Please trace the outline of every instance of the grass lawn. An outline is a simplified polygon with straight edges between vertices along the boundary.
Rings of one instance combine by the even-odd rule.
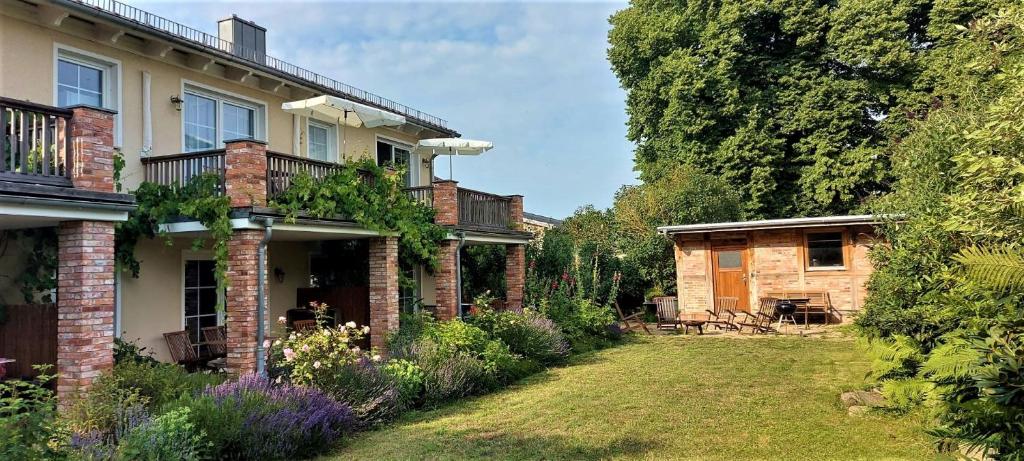
[[[413,413],[391,426],[361,435],[327,459],[739,459],[934,459],[928,438],[921,432],[920,417],[908,416],[898,418],[886,415],[848,416],[838,399],[839,392],[862,385],[869,363],[851,339],[747,338],[661,336],[643,337],[622,346],[578,357],[572,365],[542,373],[499,393],[466,400],[437,410]]]

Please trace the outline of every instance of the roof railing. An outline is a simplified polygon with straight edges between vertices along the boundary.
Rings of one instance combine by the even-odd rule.
[[[281,72],[335,92],[359,102],[364,102],[447,130],[447,121],[397,102],[341,82],[271,56],[261,53],[254,49],[246,48],[215,36],[115,0],[69,0],[71,1],[174,36],[201,46],[225,52],[245,61]]]

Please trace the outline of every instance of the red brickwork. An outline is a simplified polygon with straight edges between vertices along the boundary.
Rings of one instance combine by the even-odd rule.
[[[225,166],[225,185],[227,194],[230,198],[232,207],[266,206],[267,202],[266,189],[267,167],[266,146],[263,142],[251,140],[240,140],[226,143]]]
[[[258,246],[265,232],[261,230],[236,230],[229,241],[229,258],[227,275],[229,283],[226,299],[227,352],[226,364],[229,372],[235,374],[244,374],[254,372],[256,363],[255,347],[256,343],[258,296]]]
[[[385,353],[387,336],[391,332],[398,329],[399,324],[398,245],[398,237],[371,238],[369,246],[369,292],[370,314],[370,341],[371,347]]]
[[[510,198],[510,222],[514,230],[524,230],[524,204],[522,195],[511,195]]]
[[[506,299],[509,306],[522,306],[525,281],[525,245],[521,244],[510,244],[506,246]]]
[[[114,224],[110,222],[75,221],[60,223],[58,230],[58,269],[57,292],[58,319],[57,358],[57,393],[63,405],[78,392],[88,389],[96,377],[113,367],[114,316],[115,312],[114,283],[115,272],[114,257]]]
[[[72,182],[75,188],[104,192],[114,192],[113,167],[113,144],[114,112],[86,107],[75,107],[73,111],[73,116],[70,122],[70,131],[72,138]]]
[[[457,182],[449,180],[442,180],[433,182],[433,202],[436,212],[435,223],[441,225],[449,225],[453,226],[459,224]]]
[[[457,301],[457,268],[456,263],[458,255],[458,240],[445,240],[440,244],[438,269],[435,273],[435,281],[437,312],[437,318],[441,320],[449,320],[457,317],[458,310]]]

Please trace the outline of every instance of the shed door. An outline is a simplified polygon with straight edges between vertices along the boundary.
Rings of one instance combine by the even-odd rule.
[[[712,254],[712,260],[714,275],[714,291],[717,303],[719,297],[730,297],[737,298],[737,309],[750,312],[748,289],[748,269],[747,252],[745,246],[714,246]]]

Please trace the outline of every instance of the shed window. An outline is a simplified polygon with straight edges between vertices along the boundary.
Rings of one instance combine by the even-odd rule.
[[[843,236],[841,232],[829,232],[827,233],[815,233],[807,235],[807,245],[808,267],[813,268],[840,268],[845,267],[843,249]]]

